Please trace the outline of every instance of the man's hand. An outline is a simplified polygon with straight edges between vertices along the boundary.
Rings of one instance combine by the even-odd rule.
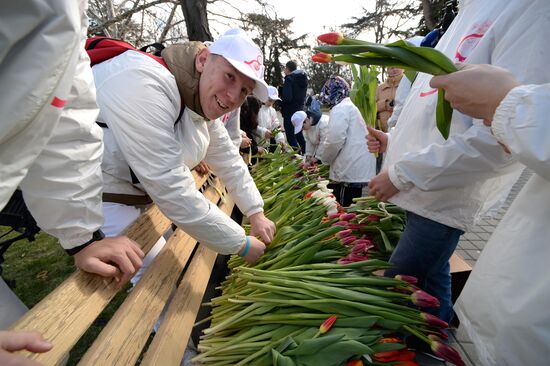
[[[445,91],[445,97],[451,104],[453,108],[471,117],[483,119],[485,124],[490,126],[496,109],[502,100],[507,95],[510,90],[519,85],[518,81],[514,77],[511,73],[502,68],[490,65],[466,65],[458,71],[450,74],[433,77],[430,82],[430,86],[434,88],[443,88]]]
[[[201,176],[207,175],[209,172],[209,168],[205,161],[200,161],[198,165],[193,168],[193,170],[194,170]]]
[[[142,261],[144,254],[136,242],[124,236],[118,237],[109,237],[99,241],[94,242],[74,255],[75,265],[80,269],[86,272],[97,274],[104,277],[114,277],[118,284],[119,289],[137,272],[142,265]]]
[[[387,147],[388,136],[383,132],[370,127],[367,127],[369,133],[366,137],[368,148],[370,153],[383,153],[386,151]]]
[[[271,139],[273,136],[271,132],[272,131],[267,130],[265,133],[264,138],[267,139]]]
[[[388,173],[386,170],[371,179],[368,185],[369,189],[369,195],[373,196],[380,201],[386,201],[392,197],[400,191],[394,186],[389,177]]]
[[[242,149],[247,148],[251,146],[252,140],[246,136],[243,136],[241,141],[240,148]]]
[[[271,243],[275,234],[276,230],[275,224],[264,215],[262,211],[249,217],[249,220],[251,225],[250,236],[260,236],[265,243]]]
[[[14,331],[0,331],[0,365],[7,366],[40,366],[40,364],[22,355],[11,353],[20,350],[26,350],[37,353],[41,353],[49,351],[54,346],[45,340],[40,333],[36,332]]]
[[[249,236],[250,244],[247,254],[243,257],[248,263],[253,264],[264,254],[266,247],[264,243],[253,236]],[[239,252],[239,256],[245,250],[246,242]]]

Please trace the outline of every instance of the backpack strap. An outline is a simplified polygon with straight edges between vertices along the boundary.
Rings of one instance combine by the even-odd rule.
[[[117,56],[129,50],[134,50],[150,57],[168,69],[167,65],[161,57],[136,49],[133,45],[124,41],[102,36],[94,36],[86,40],[85,48],[90,58],[91,66],[93,66]]]

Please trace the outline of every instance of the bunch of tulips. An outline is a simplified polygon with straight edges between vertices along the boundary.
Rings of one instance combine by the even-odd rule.
[[[415,366],[414,353],[409,351],[400,337],[411,334],[426,342],[436,354],[457,365],[463,364],[458,353],[444,343],[446,323],[421,309],[439,307],[438,300],[415,286],[416,279],[408,276],[382,277],[374,273],[392,266],[381,259],[364,259],[375,249],[392,249],[385,246],[394,231],[399,231],[403,225],[402,211],[395,206],[381,203],[371,198],[362,198],[348,208],[336,207],[336,212],[326,213],[334,207],[326,202],[331,198],[324,179],[325,166],[308,166],[288,153],[267,154],[253,171],[263,196],[272,199],[265,212],[277,222],[277,234],[260,261],[253,265],[246,264],[238,257],[231,257],[229,264],[231,272],[221,284],[222,294],[207,304],[212,307],[211,315],[200,322],[210,321],[210,327],[205,330],[198,347],[200,352],[193,360],[196,364],[213,365],[278,365],[282,366],[335,365],[390,365]],[[386,239],[379,240],[383,231]]]
[[[318,40],[325,44],[315,48],[318,53],[311,57],[314,62],[327,63],[333,61],[361,65],[376,65],[401,68],[408,71],[419,72],[435,75],[441,75],[459,71],[451,60],[438,50],[427,47],[418,47],[406,41],[402,40],[384,45],[344,37],[341,33],[332,32],[318,36]],[[442,136],[447,139],[449,135],[452,116],[452,109],[449,103],[444,99],[444,90],[439,88],[436,115],[436,125]]]

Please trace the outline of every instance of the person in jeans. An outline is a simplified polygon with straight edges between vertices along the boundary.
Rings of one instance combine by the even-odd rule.
[[[449,137],[446,141],[436,127],[435,120],[438,91],[429,85],[432,76],[420,73],[415,80],[395,128],[387,135],[380,131],[370,130],[371,134],[367,136],[370,152],[387,152],[381,173],[370,181],[368,192],[381,200],[388,200],[408,211],[406,229],[389,261],[396,267],[387,271],[386,275],[404,274],[418,277],[420,286],[439,299],[441,305],[437,315],[448,323],[453,316],[449,259],[457,245],[461,234],[473,226],[483,217],[497,211],[522,171],[522,167],[514,156],[505,153],[484,122],[454,110]],[[464,1],[458,14],[436,47],[455,62],[470,64],[488,63],[508,69],[520,83],[550,83],[550,71],[546,65],[550,52],[547,46],[548,23],[544,14],[548,14],[549,4],[544,1],[515,0],[504,3],[494,0]]]

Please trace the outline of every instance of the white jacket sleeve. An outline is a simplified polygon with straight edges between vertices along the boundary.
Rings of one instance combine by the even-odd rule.
[[[109,126],[125,158],[145,189],[164,214],[191,236],[219,253],[226,254],[237,253],[245,241],[245,234],[243,229],[195,189],[195,182],[189,168],[184,165],[181,143],[175,138],[174,123],[179,112],[179,103],[175,103],[168,97],[169,91],[164,89],[164,84],[157,81],[157,76],[153,70],[143,68],[134,70],[133,77],[112,75],[98,87],[98,101],[103,119]],[[232,144],[226,132],[227,144]],[[232,152],[237,150],[231,145]]]
[[[550,132],[550,91],[550,84],[542,85],[528,85],[516,87],[506,96],[497,109],[492,124],[492,131],[497,139],[509,148],[510,152],[514,155],[525,165],[544,178],[550,181],[550,146],[549,142]]]
[[[319,144],[315,153],[314,157],[320,160],[323,160],[319,157],[322,156],[324,152],[324,144],[328,133],[329,125],[328,120],[325,120],[325,116],[322,116],[321,119],[318,124],[318,128]]]
[[[214,173],[221,179],[231,196],[244,215],[249,216],[259,212],[263,212],[263,200],[244,162],[237,149],[232,146],[231,141],[226,131],[218,120],[209,122],[208,123],[210,142],[205,160]]]
[[[327,133],[320,156],[322,162],[330,165],[337,157],[346,140],[347,133],[349,122],[348,108],[344,106],[338,107],[338,105],[332,109],[329,120]]]
[[[515,159],[504,152],[491,133],[488,127],[484,126],[481,121],[476,121],[464,134],[451,136],[444,144],[432,144],[419,151],[405,154],[399,162],[388,167],[389,178],[400,191],[410,189],[412,184],[422,190],[435,190],[453,187],[461,187],[465,185],[500,175],[509,167],[511,171],[515,169]]]
[[[103,222],[101,203],[102,184],[101,161],[103,151],[102,132],[96,121],[98,110],[95,99],[96,94],[88,56],[82,47],[79,62],[68,99],[54,134],[21,183],[25,201],[41,229],[58,238],[64,249],[71,249],[90,240],[93,232],[99,229]]]

